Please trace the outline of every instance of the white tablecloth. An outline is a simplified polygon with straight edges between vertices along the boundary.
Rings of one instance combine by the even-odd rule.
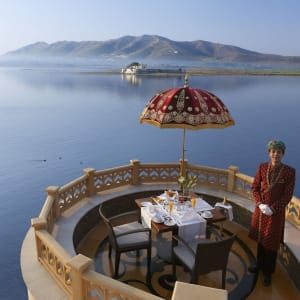
[[[190,208],[185,208],[183,212],[178,212],[175,208],[172,213],[172,219],[174,219],[178,227],[178,235],[182,238],[189,242],[193,241],[196,239],[205,237],[206,231],[206,220],[199,215],[194,209]],[[151,219],[157,217],[157,214],[162,215],[167,215],[168,213],[164,210],[162,206],[158,205],[153,205],[153,207],[141,207],[141,216],[142,224],[146,227],[151,228]]]
[[[188,242],[192,242],[196,239],[200,238],[204,238],[206,234],[206,220],[199,215],[194,209],[190,208],[186,208],[184,211],[184,215],[180,218],[175,210],[174,214],[174,218],[179,220],[178,221],[178,235],[186,241]]]

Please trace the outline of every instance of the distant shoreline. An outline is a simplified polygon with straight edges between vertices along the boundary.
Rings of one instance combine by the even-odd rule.
[[[213,75],[231,75],[254,76],[300,76],[300,70],[246,70],[224,69],[187,69],[186,72],[178,73],[156,73],[142,74],[134,75],[122,74],[117,71],[93,71],[79,72],[86,75],[90,74],[97,75],[97,74],[102,75],[114,75],[118,74],[126,76],[136,76],[140,77],[151,76],[184,76],[187,72],[190,76]]]
[[[252,75],[269,76],[273,75],[288,76],[299,76],[300,74],[300,70],[240,70],[228,69],[213,70],[207,69],[203,70],[199,69],[190,69],[189,68],[188,73],[192,75]]]

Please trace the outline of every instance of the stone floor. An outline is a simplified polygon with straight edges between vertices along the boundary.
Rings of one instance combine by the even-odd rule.
[[[247,272],[247,267],[254,259],[253,254],[255,251],[255,243],[248,238],[246,230],[235,222],[227,222],[222,225],[224,225],[224,232],[233,232],[237,234],[237,239],[233,246],[230,254],[227,275],[226,288],[229,294],[229,300],[250,299],[248,300],[261,299],[291,299],[296,300],[300,299],[299,291],[296,288],[279,262],[273,277],[272,285],[265,288],[262,284],[261,273],[257,277]],[[145,264],[146,253],[142,252],[137,260],[135,254],[122,254],[120,268],[120,276],[119,280],[128,284],[142,289],[166,299],[171,298],[174,283],[171,274],[171,265],[164,256],[171,252],[170,245],[170,234],[166,233],[158,235],[153,231],[152,272],[152,279],[150,284],[145,283]],[[113,261],[108,260],[106,232],[101,222],[86,236],[76,251],[94,259],[96,272],[97,271],[111,277],[113,269]],[[200,277],[200,284],[213,287],[220,288],[221,273],[217,271]],[[188,273],[186,273],[182,267],[177,266],[177,280],[188,282],[190,278]]]

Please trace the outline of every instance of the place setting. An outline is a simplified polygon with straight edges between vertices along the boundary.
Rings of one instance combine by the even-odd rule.
[[[213,207],[200,197],[196,195],[192,197],[184,197],[177,192],[177,191],[168,190],[159,195],[151,197],[151,201],[144,201],[140,202],[142,223],[149,228],[153,226],[159,231],[168,231],[169,226],[171,231],[176,226],[178,229],[178,235],[188,240],[192,240],[199,237],[204,238],[206,234],[206,226],[207,220],[212,219],[214,215],[209,211],[214,209]],[[160,226],[164,224],[164,227]]]
[[[167,203],[166,206],[158,204],[152,204],[151,202],[147,202],[143,201],[142,203],[141,201],[141,215],[142,223],[148,227],[151,228],[151,221],[160,224],[162,223],[167,226],[172,226],[176,225],[176,222],[172,216],[173,204],[172,202]]]
[[[184,196],[177,191],[167,190],[162,193],[145,199],[137,199],[137,203],[140,208],[141,214],[141,221],[144,226],[149,228],[153,228],[159,233],[171,231],[187,241],[194,241],[200,239],[207,238],[209,230],[213,224],[233,219],[233,214],[232,207],[225,196],[223,201],[217,202],[213,206],[203,199],[202,195],[198,195],[191,192],[189,196]],[[222,228],[222,224],[216,228]]]

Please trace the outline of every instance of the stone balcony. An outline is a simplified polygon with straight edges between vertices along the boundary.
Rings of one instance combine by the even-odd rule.
[[[112,299],[114,295],[125,296],[129,299],[161,299],[161,298],[128,286],[105,276],[94,271],[93,260],[81,254],[77,254],[76,248],[99,220],[97,209],[100,203],[112,199],[129,199],[131,195],[149,195],[155,191],[162,191],[168,189],[178,189],[177,181],[179,170],[179,164],[142,164],[138,161],[131,161],[130,165],[113,169],[98,171],[91,169],[86,169],[83,176],[61,187],[49,187],[47,191],[48,195],[39,217],[32,219],[32,225],[25,238],[21,253],[21,264],[23,276],[28,292],[28,299],[92,299],[92,294],[99,294],[99,299]],[[196,166],[192,166],[185,162],[184,167],[187,173],[198,176],[198,184],[194,192],[220,199],[226,196],[234,207],[235,213],[235,221],[246,228],[248,228],[254,204],[251,198],[251,188],[252,178],[246,175],[238,173],[238,168],[230,166],[227,170]],[[296,197],[287,209],[287,215],[285,243],[281,250],[280,260],[299,290],[299,268],[300,246],[297,238],[299,234],[299,201]],[[184,288],[193,290],[198,289],[205,293],[207,289],[184,284]],[[172,299],[179,299],[177,294],[179,289],[175,287]],[[221,299],[227,299],[226,292]]]

